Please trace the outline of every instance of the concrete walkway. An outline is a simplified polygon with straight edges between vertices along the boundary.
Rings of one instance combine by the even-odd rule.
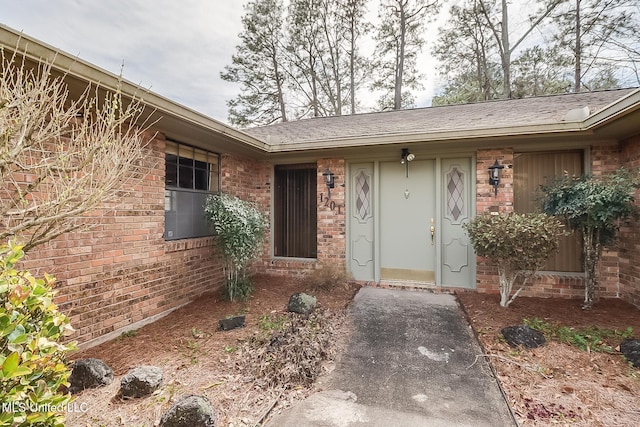
[[[358,292],[350,309],[353,332],[347,349],[334,370],[323,382],[321,391],[273,418],[268,425],[273,427],[288,426],[346,427],[359,426],[401,427],[422,426],[517,426],[484,357],[476,359],[481,350],[453,296],[414,291],[364,288]]]

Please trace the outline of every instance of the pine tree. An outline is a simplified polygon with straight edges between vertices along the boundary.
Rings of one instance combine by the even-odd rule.
[[[253,0],[245,6],[245,14],[242,19],[243,32],[239,35],[241,42],[236,48],[236,52],[232,57],[232,63],[220,74],[223,80],[240,84],[241,92],[236,98],[227,102],[229,109],[229,120],[232,124],[244,127],[251,125],[264,125],[279,121],[287,121],[287,112],[285,91],[286,81],[283,52],[283,8],[281,0]]]
[[[422,87],[420,81],[422,77],[417,68],[417,57],[425,43],[424,36],[424,23],[439,11],[439,0],[381,0],[379,12],[380,23],[375,37],[376,45],[374,60],[377,75],[372,87],[384,92],[379,102],[379,108],[384,109],[395,109],[408,108],[414,106],[414,99],[411,90],[417,90]]]

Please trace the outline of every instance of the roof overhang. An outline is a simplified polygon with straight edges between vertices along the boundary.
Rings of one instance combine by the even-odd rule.
[[[238,154],[254,157],[263,155],[270,150],[268,145],[256,138],[150,91],[140,86],[127,81],[116,75],[44,43],[17,32],[10,28],[0,24],[0,46],[8,53],[16,52],[18,56],[24,57],[28,64],[34,65],[44,62],[51,64],[52,72],[64,76],[71,97],[80,96],[90,84],[103,94],[107,91],[112,92],[120,88],[126,102],[134,98],[138,98],[145,107],[140,121],[147,124],[153,123],[153,130],[159,131],[168,138],[216,152]]]
[[[167,138],[216,152],[242,155],[276,161],[296,159],[309,161],[319,157],[342,156],[362,156],[365,148],[367,155],[389,155],[400,146],[410,145],[419,149],[459,150],[520,144],[556,144],[561,140],[563,144],[587,144],[591,142],[620,141],[640,133],[640,90],[634,91],[597,112],[581,120],[541,124],[438,131],[385,133],[354,137],[338,137],[291,143],[268,143],[123,79],[118,76],[37,40],[28,37],[0,24],[0,45],[7,51],[16,52],[34,65],[44,62],[50,63],[54,71],[64,76],[71,96],[78,96],[85,91],[88,85],[94,85],[100,92],[115,91],[119,86],[125,99],[139,98],[145,107],[145,115],[141,118],[147,123],[154,123],[153,129],[163,133]]]
[[[270,147],[270,156],[279,157],[295,153],[299,156],[313,153],[317,156],[328,157],[336,155],[357,156],[366,147],[368,155],[389,152],[389,148],[396,151],[399,146],[411,145],[421,149],[456,150],[469,150],[481,147],[497,147],[506,145],[525,146],[536,144],[543,146],[584,146],[595,142],[601,143],[622,141],[640,133],[640,88],[581,120],[535,125],[495,127],[438,132],[420,132],[385,134],[369,136],[345,138],[329,138],[317,141],[275,144]]]

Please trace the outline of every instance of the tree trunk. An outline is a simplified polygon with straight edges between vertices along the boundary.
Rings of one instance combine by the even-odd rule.
[[[580,6],[581,0],[576,0],[576,13],[575,36],[575,45],[574,49],[575,57],[574,84],[574,92],[576,93],[580,92],[581,88],[581,53],[582,49],[581,40],[581,23]]]
[[[600,250],[599,236],[594,230],[588,229],[583,232],[583,242],[584,246],[583,250],[584,258],[585,282],[585,299],[582,308],[585,309],[591,309],[595,303],[597,298],[596,294],[597,280],[597,267],[600,255],[601,248]]]
[[[503,72],[503,76],[504,80],[503,85],[503,98],[508,99],[512,98],[511,87],[511,78],[510,74],[511,56],[510,39],[509,41],[508,11],[507,0],[502,0],[502,13],[501,32],[503,51],[501,61]]]
[[[350,48],[349,59],[350,65],[350,96],[351,114],[356,114],[355,87],[355,74],[356,38],[355,19],[352,17],[350,24]]]
[[[287,122],[286,110],[285,105],[283,90],[282,83],[282,79],[280,73],[277,59],[274,54],[273,61],[274,73],[276,81],[277,89],[277,95],[281,117],[282,122]]]
[[[397,110],[401,109],[402,103],[402,88],[404,69],[404,58],[406,39],[406,16],[405,14],[404,3],[400,3],[400,25],[401,29],[400,34],[400,43],[397,60],[397,64],[394,97],[394,110]]]

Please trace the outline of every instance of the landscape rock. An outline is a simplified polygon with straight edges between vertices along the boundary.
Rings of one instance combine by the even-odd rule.
[[[515,326],[509,326],[502,329],[501,332],[508,344],[512,347],[517,347],[521,345],[526,348],[535,348],[544,345],[546,341],[542,333],[533,329],[526,325],[517,325]]]
[[[317,301],[315,297],[304,293],[294,293],[290,298],[288,304],[288,311],[306,315],[310,314],[316,307]]]
[[[226,331],[246,326],[245,325],[245,315],[235,316],[219,320],[218,325],[218,330]]]
[[[640,368],[640,339],[625,339],[620,345],[620,351],[625,357],[635,368]]]
[[[121,378],[120,391],[120,396],[123,398],[138,398],[150,395],[162,385],[163,376],[161,368],[153,366],[141,366],[132,369]]]
[[[205,396],[189,395],[181,399],[172,405],[162,417],[158,427],[215,427],[217,424],[215,413],[209,400]]]
[[[108,385],[112,383],[114,376],[113,370],[102,360],[93,358],[75,360],[72,366],[72,372],[68,379],[70,385],[69,390],[72,394],[77,393],[85,389],[94,388]]]

